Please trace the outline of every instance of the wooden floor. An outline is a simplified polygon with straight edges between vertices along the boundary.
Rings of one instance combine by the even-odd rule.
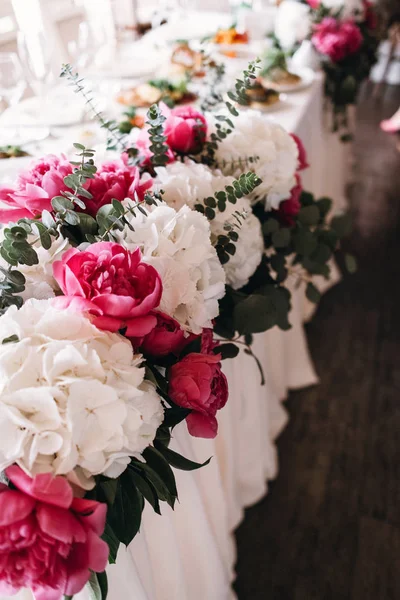
[[[279,440],[280,474],[264,500],[246,512],[246,518],[237,533],[238,555],[236,592],[241,600],[400,600],[400,154],[396,149],[396,137],[379,132],[379,121],[390,116],[400,105],[400,88],[389,87],[378,103],[372,99],[369,88],[365,89],[359,106],[355,148],[356,159],[355,182],[350,190],[351,206],[355,221],[355,233],[345,246],[359,258],[359,272],[354,276],[349,276],[324,296],[316,316],[307,327],[310,348],[321,380],[320,386],[290,394],[287,404],[291,421]]]

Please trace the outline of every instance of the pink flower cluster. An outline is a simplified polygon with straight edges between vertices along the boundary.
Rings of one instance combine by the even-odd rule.
[[[59,156],[49,155],[37,160],[33,161],[29,169],[19,174],[14,187],[0,186],[0,200],[3,205],[0,209],[0,223],[14,222],[22,218],[34,218],[41,215],[44,210],[52,211],[51,200],[55,197],[68,190],[63,178],[73,173],[73,167],[64,155]],[[113,198],[121,201],[127,198],[134,199],[137,193],[139,200],[143,199],[144,193],[151,185],[150,181],[141,180],[138,168],[127,164],[125,157],[106,162],[98,169],[93,179],[87,182],[86,187],[93,197],[89,199],[84,198],[87,213],[95,217],[99,208],[105,204],[110,203]]]
[[[17,466],[7,468],[6,475],[16,489],[1,484],[0,491],[0,594],[13,595],[26,586],[31,588],[37,600],[61,600],[64,596],[71,596],[78,593],[89,580],[90,571],[103,572],[108,562],[109,547],[100,537],[104,532],[107,506],[95,501],[73,497],[73,492],[67,480],[61,477],[53,478],[51,474],[41,474],[32,479]]]
[[[178,357],[183,350],[196,336],[185,334],[178,323],[171,317],[156,310],[161,298],[162,290],[161,278],[154,268],[141,261],[140,249],[130,252],[120,245],[110,242],[93,243],[86,251],[71,249],[64,254],[61,260],[53,264],[53,273],[64,295],[53,299],[57,306],[89,313],[96,327],[114,332],[124,330],[126,336],[130,338],[134,347],[150,357],[158,359],[171,355]],[[212,330],[203,330],[200,353],[190,353],[171,367],[169,371],[169,392],[172,400],[178,405],[192,410],[187,419],[188,430],[195,437],[215,437],[218,428],[216,412],[225,405],[228,397],[227,381],[221,370],[221,357],[213,352],[215,345],[212,336]]]
[[[322,54],[326,55],[335,63],[358,51],[362,43],[363,39],[360,30],[354,21],[350,19],[342,21],[336,19],[332,17],[326,17],[320,23],[315,26],[312,41],[316,49]]]

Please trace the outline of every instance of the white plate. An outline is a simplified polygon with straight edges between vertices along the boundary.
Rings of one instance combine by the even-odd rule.
[[[278,92],[290,93],[299,91],[308,87],[312,84],[315,78],[315,74],[313,70],[308,68],[297,69],[293,68],[292,70],[290,67],[290,72],[297,75],[301,78],[297,83],[293,84],[289,84],[275,85],[274,89]]]
[[[278,101],[273,104],[269,105],[253,106],[240,105],[236,105],[239,111],[244,110],[254,110],[262,112],[273,112],[281,110],[288,104],[287,100],[287,96],[284,94],[280,94]],[[225,100],[229,100],[228,96],[224,96]]]
[[[16,125],[20,127],[31,127],[34,125],[38,127],[49,126],[70,126],[81,122],[83,118],[85,109],[84,100],[76,97],[70,87],[66,86],[62,89],[52,90],[44,98],[32,97],[24,100],[11,110],[7,111],[3,116],[5,124],[9,126]]]

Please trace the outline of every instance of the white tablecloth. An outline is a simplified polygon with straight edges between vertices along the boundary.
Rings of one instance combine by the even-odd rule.
[[[194,473],[175,471],[179,496],[175,511],[164,505],[162,518],[146,507],[140,532],[128,549],[121,547],[116,564],[108,568],[110,587],[109,600],[229,600],[235,597],[230,587],[234,577],[235,549],[232,533],[242,519],[244,508],[259,500],[267,491],[268,482],[279,472],[275,440],[287,422],[287,414],[282,402],[289,390],[316,384],[318,380],[309,355],[303,327],[304,318],[312,314],[302,288],[292,290],[291,331],[283,332],[275,328],[254,338],[254,351],[262,364],[265,376],[265,386],[260,386],[260,374],[253,358],[242,352],[234,361],[225,361],[224,370],[229,380],[230,394],[228,404],[219,414],[219,436],[214,440],[201,440],[189,437],[184,422],[174,430],[173,448],[200,462],[213,455],[210,465]],[[323,112],[322,79],[318,76],[312,87],[289,97],[285,109],[272,117],[287,129],[298,134],[304,142],[311,166],[303,175],[304,187],[318,195],[332,196],[338,210],[345,207],[344,192],[343,146],[324,126]],[[33,597],[26,591],[15,597],[19,600],[29,600]],[[84,590],[76,600],[89,600],[89,594]],[[339,276],[335,270],[333,283]]]

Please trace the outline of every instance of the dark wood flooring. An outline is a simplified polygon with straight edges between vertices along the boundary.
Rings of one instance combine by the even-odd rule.
[[[240,600],[400,600],[400,154],[396,149],[396,137],[385,134],[378,129],[380,119],[390,117],[400,104],[400,87],[388,87],[378,102],[371,97],[371,88],[366,86],[360,99],[355,144],[356,163],[355,181],[349,190],[356,231],[344,246],[358,257],[359,269],[356,275],[347,277],[324,296],[315,317],[307,327],[310,349],[321,379],[320,385],[290,395],[287,404],[290,415],[290,423],[279,440],[280,472],[267,497],[257,505],[246,511],[246,518],[237,532],[238,554],[236,591]]]

